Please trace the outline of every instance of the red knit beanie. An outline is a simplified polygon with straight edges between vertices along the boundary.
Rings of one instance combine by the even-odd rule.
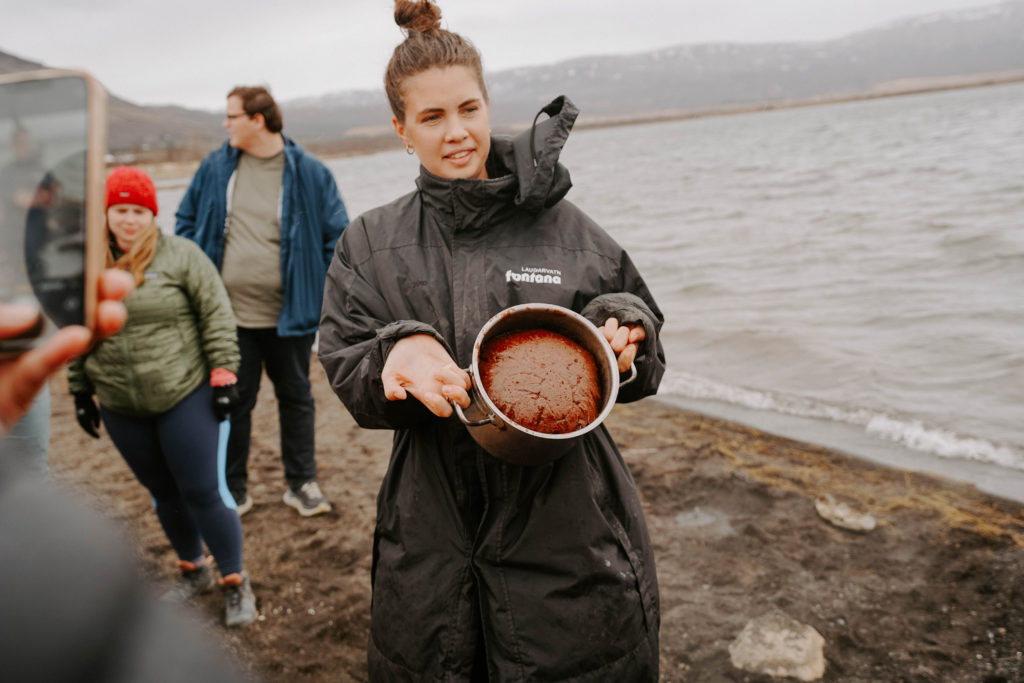
[[[149,209],[156,215],[158,210],[156,189],[152,181],[146,173],[136,168],[122,166],[115,169],[109,174],[106,183],[106,208],[116,204],[129,204],[141,206]]]

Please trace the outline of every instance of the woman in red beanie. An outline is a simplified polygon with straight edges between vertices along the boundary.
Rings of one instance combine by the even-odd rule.
[[[137,478],[151,492],[159,521],[178,557],[181,572],[177,585],[164,595],[168,600],[183,601],[212,589],[215,581],[203,542],[215,557],[226,602],[225,616],[227,627],[251,624],[257,616],[251,585],[242,565],[242,535],[240,521],[224,480],[224,451],[229,429],[228,416],[237,399],[235,372],[239,362],[235,321],[225,289],[212,262],[191,240],[162,234],[154,221],[159,208],[153,181],[139,169],[121,167],[111,172],[107,180],[106,216],[109,242],[108,265],[132,273],[137,287],[125,302],[129,316],[123,329],[75,361],[69,369],[69,388],[75,399],[77,420],[86,432],[96,438],[100,420]]]

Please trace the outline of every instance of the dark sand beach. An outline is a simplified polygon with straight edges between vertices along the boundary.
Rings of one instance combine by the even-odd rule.
[[[733,669],[727,648],[749,619],[777,610],[816,629],[825,640],[825,681],[1024,682],[1024,504],[994,497],[954,481],[877,466],[834,452],[647,400],[616,407],[607,422],[637,480],[655,549],[662,601],[661,664],[663,681],[769,681],[774,679]],[[331,391],[316,360],[313,369],[321,485],[336,507],[330,514],[303,520],[280,501],[284,486],[278,452],[276,404],[266,379],[254,421],[251,486],[256,505],[243,519],[246,559],[263,617],[253,626],[237,633],[222,630],[220,596],[209,595],[191,608],[197,624],[251,672],[270,681],[366,681],[365,649],[369,620],[369,569],[376,494],[389,457],[391,432],[359,429]],[[144,573],[161,585],[172,581],[175,557],[159,528],[148,497],[107,438],[91,439],[78,428],[63,377],[54,380],[51,466],[57,482],[76,491],[123,528]],[[879,526],[867,534],[841,530],[816,514],[815,500],[828,494],[876,517]]]

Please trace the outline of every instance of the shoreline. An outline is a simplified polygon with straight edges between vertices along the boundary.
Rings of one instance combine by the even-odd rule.
[[[782,110],[932,93],[944,91],[1007,85],[1024,82],[1024,70],[1004,73],[987,74],[979,77],[941,77],[903,80],[881,85],[874,91],[817,97],[800,100],[788,100],[747,103],[671,111],[626,117],[581,117],[574,127],[576,131],[658,123]],[[322,160],[369,155],[402,149],[397,137],[390,133],[355,137],[326,142],[299,143]],[[155,181],[179,178],[191,178],[202,159],[159,162],[141,162],[133,165],[149,173]],[[514,134],[527,127],[520,125],[498,130],[498,134]]]
[[[1024,471],[976,460],[948,457],[913,449],[897,442],[885,440],[867,433],[861,426],[753,409],[712,400],[699,400],[671,395],[657,395],[654,399],[680,409],[740,424],[782,438],[792,439],[832,450],[851,458],[879,465],[943,478],[959,484],[975,486],[983,492],[1015,502],[1024,504]]]

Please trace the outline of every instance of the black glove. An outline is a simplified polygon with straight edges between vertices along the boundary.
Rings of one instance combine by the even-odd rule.
[[[218,421],[222,421],[228,418],[232,411],[240,402],[240,398],[235,383],[213,387],[213,409]]]
[[[79,393],[74,395],[74,399],[76,410],[76,417],[78,422],[84,431],[95,438],[100,438],[97,429],[100,424],[100,416],[98,408],[90,393]]]

